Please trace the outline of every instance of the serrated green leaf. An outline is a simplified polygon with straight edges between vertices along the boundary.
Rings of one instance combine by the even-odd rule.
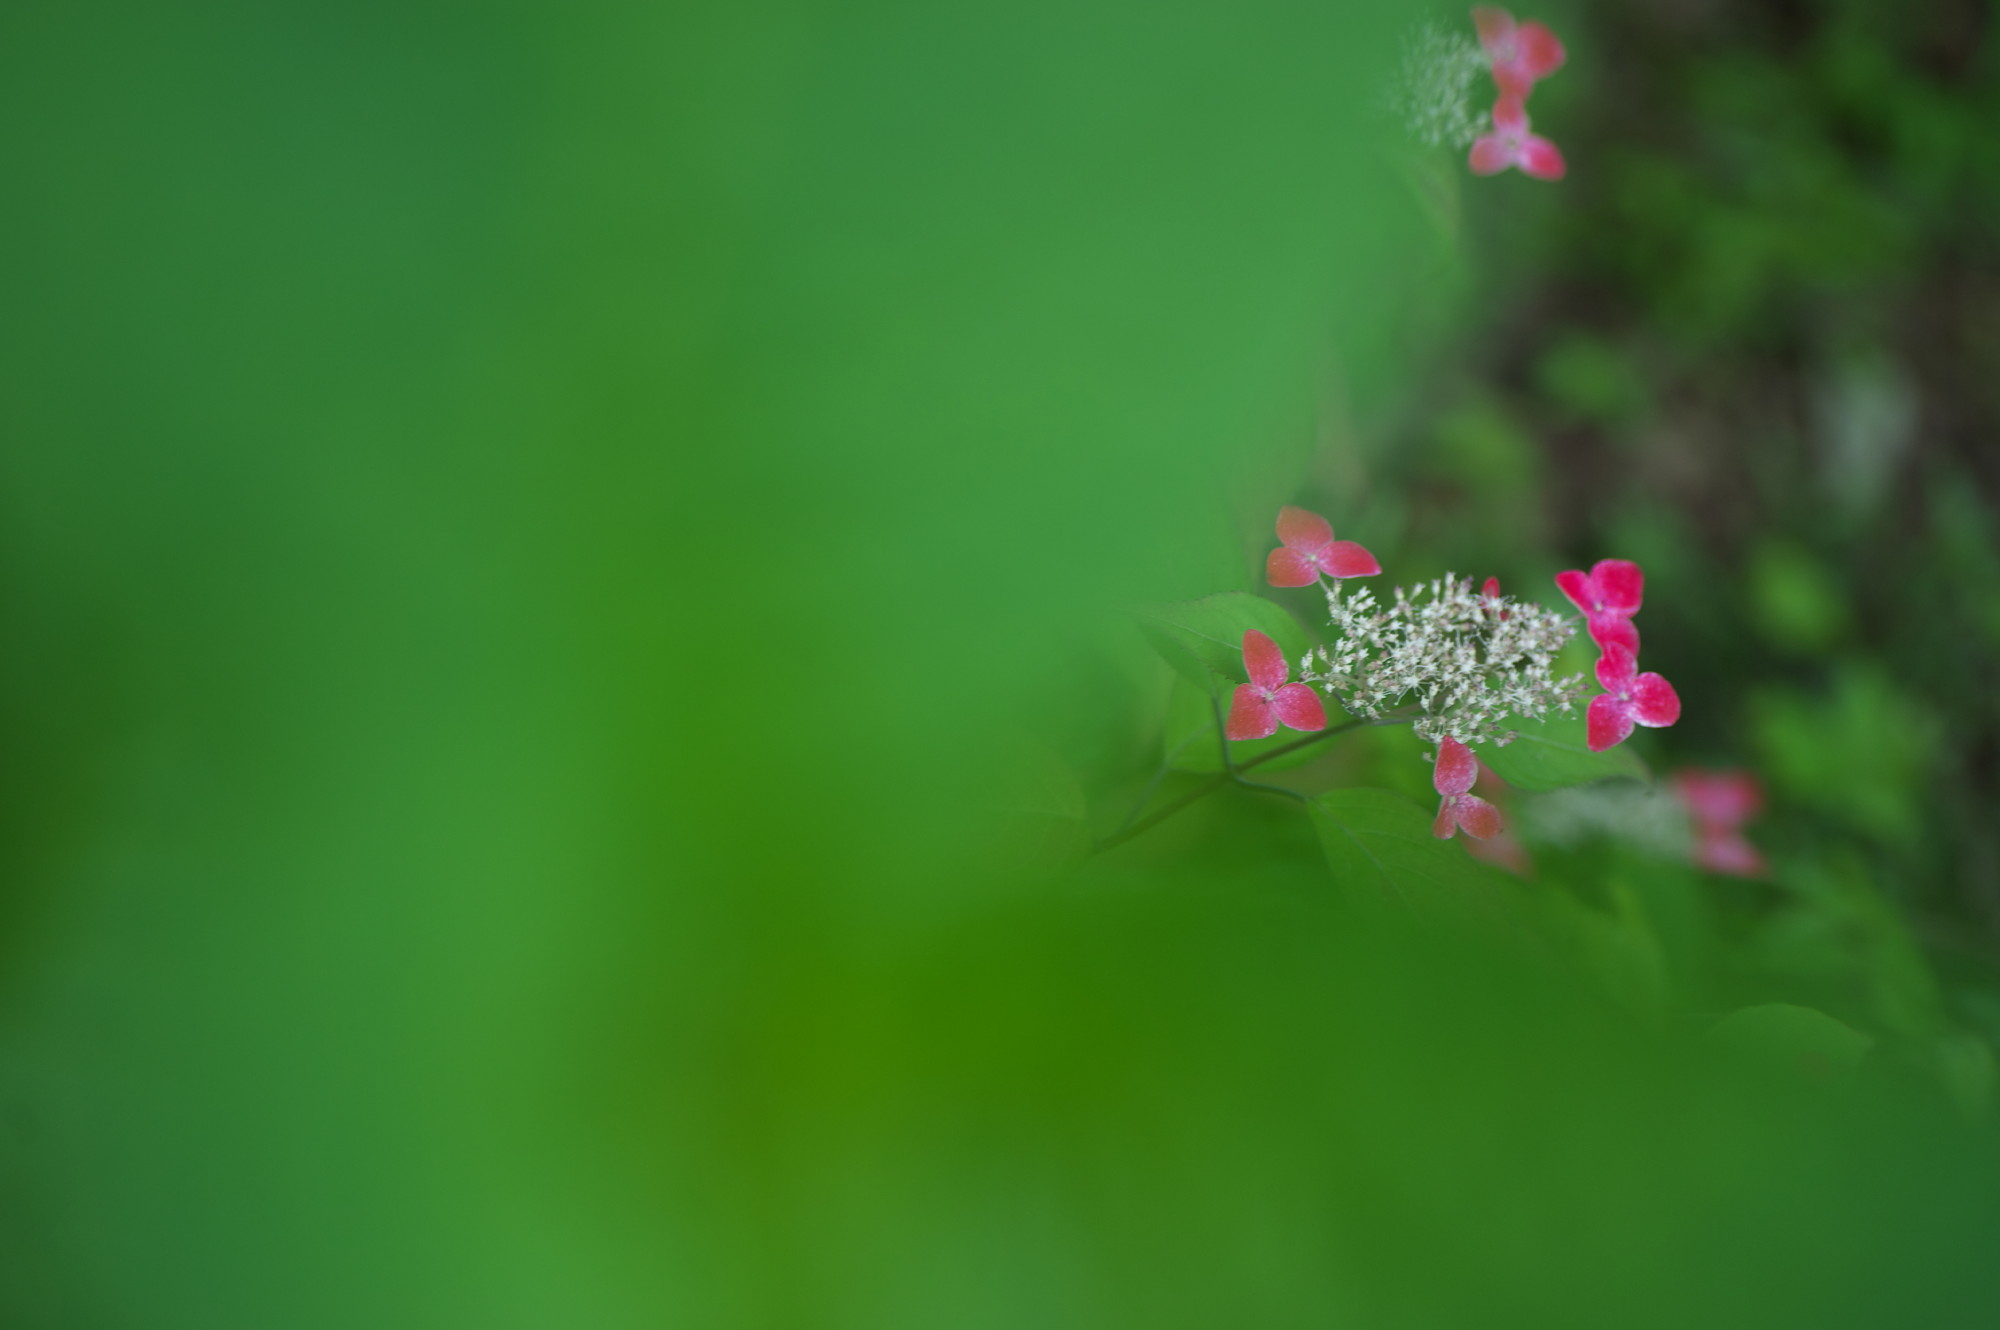
[[[1585,718],[1581,710],[1570,716],[1552,716],[1543,721],[1513,720],[1508,723],[1518,736],[1507,745],[1483,744],[1477,750],[1479,758],[1509,785],[1525,791],[1549,791],[1616,778],[1647,780],[1650,775],[1643,761],[1624,744],[1595,754],[1587,748]]]
[[[1176,770],[1201,773],[1221,771],[1222,764],[1216,717],[1219,709],[1226,716],[1228,696],[1212,697],[1179,676],[1175,678],[1169,696],[1163,735],[1164,760]],[[1266,739],[1230,743],[1232,760],[1241,765],[1304,738],[1299,732],[1283,729]],[[1295,768],[1314,761],[1327,750],[1323,746],[1312,746],[1263,762],[1259,770],[1267,773]]]
[[[1737,1010],[1709,1030],[1704,1040],[1740,1059],[1769,1067],[1781,1074],[1807,1081],[1843,1082],[1850,1078],[1858,1062],[1874,1042],[1871,1038],[1813,1008],[1783,1004],[1772,1004]]]
[[[1503,879],[1496,871],[1469,857],[1462,845],[1432,835],[1433,812],[1390,790],[1362,788],[1333,790],[1309,802],[1309,810],[1330,867],[1342,886],[1357,894],[1390,897],[1424,907],[1442,904],[1461,906],[1470,898],[1489,898]]]
[[[1233,684],[1247,682],[1242,655],[1244,632],[1253,629],[1267,634],[1280,646],[1293,673],[1313,642],[1289,612],[1274,603],[1246,593],[1228,592],[1192,601],[1147,605],[1136,611],[1141,630],[1159,653],[1184,677],[1208,693],[1218,692],[1221,679]]]

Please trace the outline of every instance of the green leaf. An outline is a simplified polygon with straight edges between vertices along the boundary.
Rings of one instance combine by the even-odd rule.
[[[1499,873],[1474,859],[1454,840],[1440,840],[1432,834],[1433,812],[1390,790],[1361,788],[1333,790],[1311,801],[1308,808],[1335,879],[1358,895],[1387,896],[1413,905],[1462,907],[1467,901],[1488,899],[1504,881]]]
[[[1052,749],[1029,741],[1018,746],[1000,766],[994,811],[1000,817],[999,842],[994,853],[1009,867],[1023,871],[1047,871],[1074,865],[1087,855],[1091,840],[1087,824],[1087,803],[1081,788],[1067,764]]]
[[[1169,697],[1163,735],[1164,760],[1176,770],[1207,773],[1222,770],[1216,715],[1219,708],[1226,715],[1229,699],[1212,697],[1184,679],[1176,676]],[[1231,758],[1240,765],[1305,737],[1299,732],[1284,729],[1267,739],[1230,743]],[[1283,771],[1310,763],[1327,752],[1327,745],[1314,745],[1263,763],[1259,772]],[[1339,723],[1337,711],[1332,721]]]
[[[1479,758],[1508,784],[1524,791],[1549,791],[1615,778],[1647,780],[1650,774],[1642,760],[1624,744],[1600,753],[1592,753],[1587,746],[1584,714],[1580,711],[1570,716],[1552,716],[1542,722],[1517,719],[1508,723],[1518,736],[1507,745],[1483,744],[1477,749]]]
[[[1253,629],[1264,633],[1277,642],[1293,672],[1313,642],[1288,611],[1271,602],[1243,592],[1228,592],[1193,601],[1147,605],[1136,611],[1140,627],[1150,643],[1184,677],[1208,693],[1215,694],[1223,687],[1218,681],[1247,682],[1242,656],[1244,632]]]
[[[1840,1084],[1850,1079],[1858,1062],[1874,1042],[1871,1038],[1812,1008],[1781,1004],[1772,1004],[1737,1010],[1709,1030],[1704,1040],[1741,1060],[1765,1066],[1801,1080]]]

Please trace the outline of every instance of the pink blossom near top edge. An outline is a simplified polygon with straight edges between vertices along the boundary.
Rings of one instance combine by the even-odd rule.
[[[1547,26],[1537,21],[1517,22],[1507,10],[1491,6],[1474,6],[1471,15],[1501,96],[1526,100],[1536,83],[1559,69],[1567,60],[1563,44]]]
[[[1282,545],[1267,556],[1267,579],[1272,586],[1291,587],[1311,585],[1323,575],[1338,579],[1378,575],[1382,569],[1370,552],[1356,542],[1334,539],[1332,527],[1326,518],[1306,510],[1288,505],[1281,508],[1275,528]]]
[[[1272,638],[1256,630],[1246,630],[1243,640],[1243,657],[1250,682],[1235,688],[1224,733],[1231,742],[1267,738],[1276,733],[1281,723],[1297,730],[1311,732],[1326,729],[1327,720],[1322,700],[1307,684],[1288,682],[1289,668],[1282,651]]]
[[[1639,635],[1631,620],[1642,606],[1644,577],[1639,565],[1629,560],[1608,559],[1598,561],[1588,573],[1570,570],[1557,574],[1555,584],[1585,616],[1588,634],[1602,649],[1618,644],[1636,656],[1639,650]]]

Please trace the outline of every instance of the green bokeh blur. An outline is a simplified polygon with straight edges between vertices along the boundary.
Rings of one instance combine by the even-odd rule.
[[[1982,180],[1992,78],[1918,94],[1871,56],[1861,7],[1820,5],[1831,54],[1796,68],[1747,20],[1719,53],[1662,18],[1558,13],[1573,59],[1536,116],[1575,149],[1562,191],[1409,158],[1379,108],[1413,5],[1388,3],[633,6],[17,4],[0,16],[0,346],[0,1325],[44,1328],[971,1327],[1951,1326],[1992,1324],[2000,1199],[1992,1127],[1911,1071],[1833,1094],[1681,1038],[1705,1000],[1812,1002],[1875,1034],[1975,1041],[1984,970],[1939,987],[1899,925],[1900,881],[1954,926],[1980,908],[1952,868],[1982,814],[1923,794],[1953,762],[1990,792],[1995,707],[1945,726],[1978,671],[1872,618],[1894,574],[1966,587],[1954,632],[2000,643],[1991,508],[1945,449],[1924,474],[1896,471],[1910,364],[1886,330],[1925,240]],[[1024,760],[1078,782],[1097,831],[1114,825],[1156,756],[1173,685],[1127,619],[1129,605],[1256,588],[1271,511],[1315,503],[1405,578],[1492,571],[1524,589],[1601,552],[1648,561],[1650,637],[1692,705],[1651,759],[1761,765],[1787,874],[1753,902],[1613,845],[1548,853],[1549,873],[1599,884],[1574,917],[1598,986],[1542,955],[1346,900],[1296,809],[1232,792],[1081,870],[1041,871],[998,817]],[[1768,420],[1741,381],[1830,305],[1809,382],[1829,451],[1782,438],[1717,540],[1696,482],[1739,479],[1747,439],[1676,451],[1687,421]],[[1409,737],[1367,734],[1299,779],[1428,788]],[[1842,173],[1846,99],[1891,106],[1893,188]],[[1871,563],[1899,496],[1929,495],[1922,552]],[[1774,961],[1750,974],[1703,950],[1719,929]],[[1709,115],[1644,123],[1633,97]],[[1719,124],[1718,143],[1672,143],[1681,123]]]

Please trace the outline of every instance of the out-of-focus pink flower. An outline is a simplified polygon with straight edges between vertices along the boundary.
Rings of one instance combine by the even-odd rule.
[[[1673,777],[1674,788],[1689,812],[1697,836],[1693,854],[1697,863],[1709,871],[1744,877],[1761,876],[1765,862],[1759,851],[1741,833],[1742,826],[1762,809],[1762,793],[1755,777],[1744,771],[1707,772],[1686,769]]]
[[[1251,682],[1236,687],[1225,728],[1226,738],[1237,741],[1267,738],[1276,733],[1280,723],[1305,732],[1324,730],[1328,722],[1321,699],[1306,683],[1287,683],[1289,667],[1279,646],[1268,636],[1253,629],[1244,633],[1243,652],[1246,670]]]
[[[1470,11],[1483,48],[1491,64],[1493,76],[1501,96],[1526,100],[1536,82],[1559,69],[1567,57],[1561,41],[1544,25],[1536,21],[1517,22],[1509,12],[1498,7],[1476,6]]]
[[[1433,828],[1434,835],[1441,839],[1451,838],[1460,828],[1475,838],[1484,839],[1498,834],[1502,828],[1502,817],[1493,805],[1469,793],[1478,776],[1478,762],[1466,745],[1450,737],[1441,740],[1433,774],[1434,786],[1442,800]]]
[[[1314,513],[1290,505],[1282,507],[1275,527],[1282,546],[1267,557],[1267,579],[1272,586],[1293,587],[1313,584],[1322,575],[1338,579],[1377,575],[1382,571],[1374,556],[1357,542],[1334,539],[1329,521]]]
[[[1587,747],[1594,752],[1604,751],[1628,738],[1636,724],[1655,728],[1670,726],[1680,717],[1681,703],[1672,685],[1656,672],[1637,673],[1635,655],[1619,643],[1607,644],[1596,666],[1596,676],[1606,692],[1593,698],[1587,710]]]
[[[1698,833],[1694,860],[1701,867],[1711,872],[1742,877],[1760,877],[1765,869],[1765,861],[1760,852],[1738,832],[1715,835]]]
[[[1566,163],[1559,149],[1548,139],[1531,133],[1529,118],[1519,97],[1502,96],[1492,110],[1493,132],[1475,139],[1469,154],[1470,169],[1477,175],[1492,175],[1511,167],[1517,167],[1530,176],[1546,180],[1561,180],[1566,173]]]
[[[1763,797],[1758,782],[1749,772],[1738,770],[1712,772],[1689,769],[1675,773],[1672,785],[1696,822],[1724,830],[1736,830],[1762,810]]]
[[[1644,574],[1636,563],[1620,559],[1605,559],[1595,564],[1588,574],[1575,570],[1559,573],[1554,580],[1560,590],[1584,613],[1589,634],[1602,649],[1619,644],[1636,657],[1639,650],[1639,635],[1630,620],[1642,606]]]

